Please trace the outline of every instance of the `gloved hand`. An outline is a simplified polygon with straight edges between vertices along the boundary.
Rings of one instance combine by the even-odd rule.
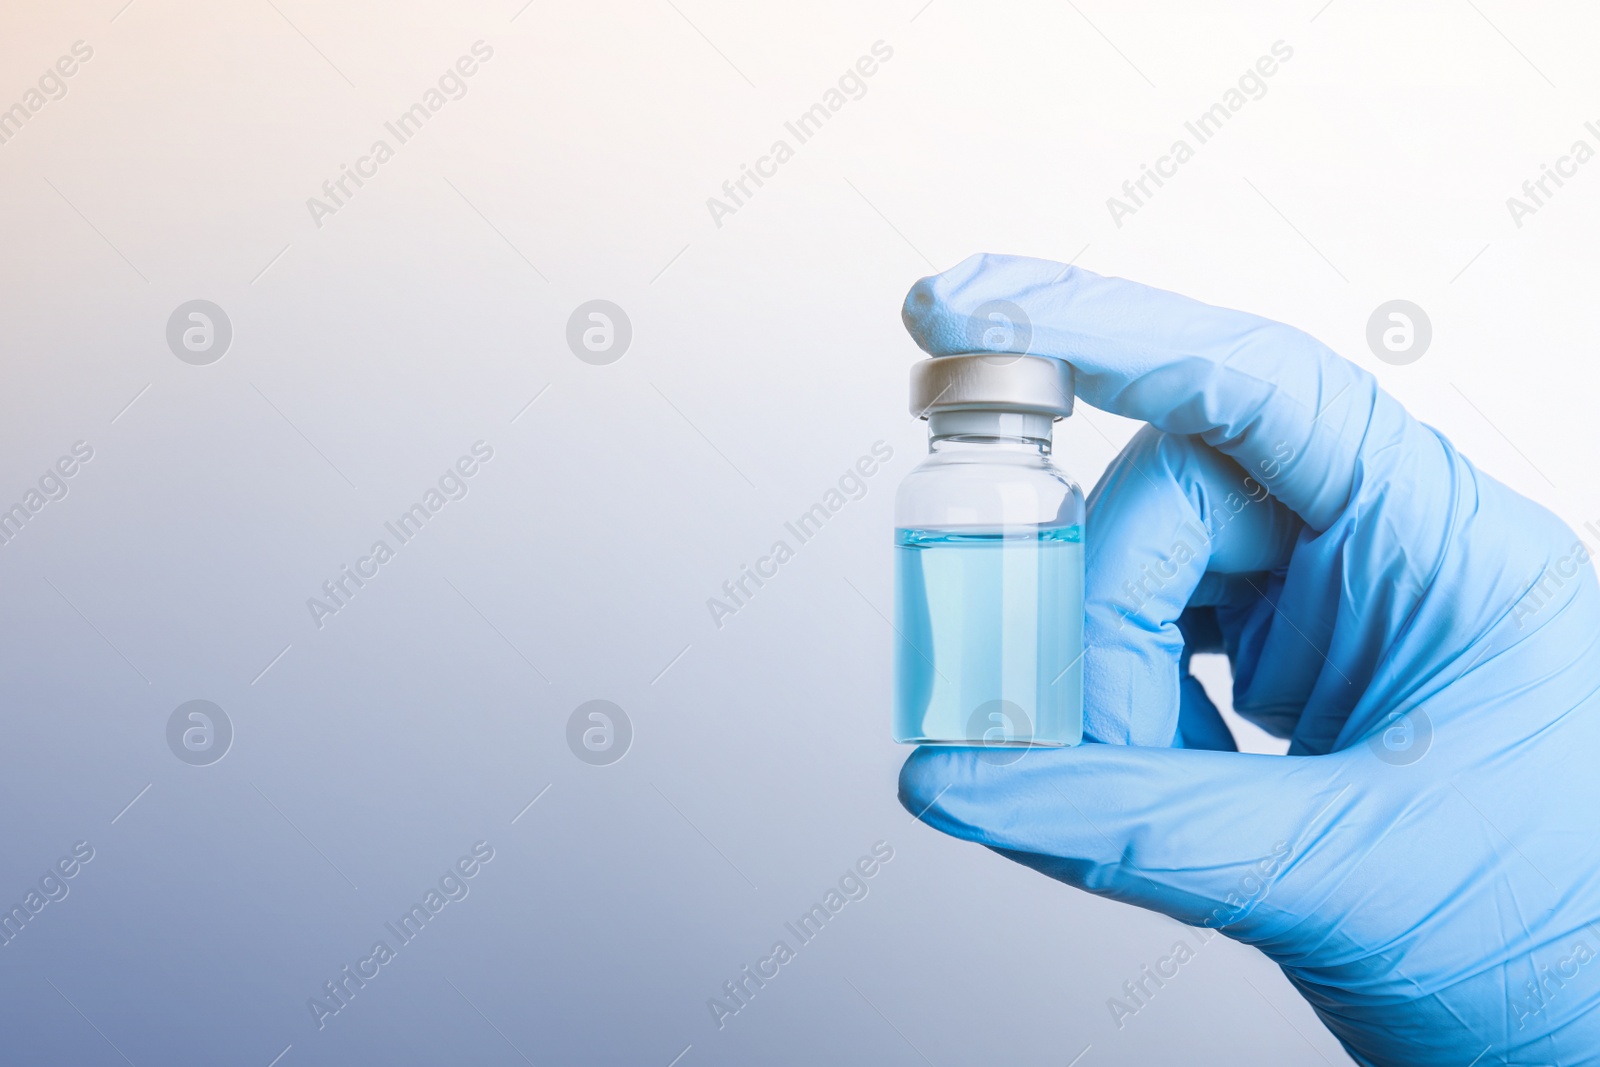
[[[933,356],[974,350],[971,317],[991,301],[1011,301],[1032,324],[1028,351],[1072,362],[1082,401],[1146,423],[1091,494],[1086,527],[1085,731],[1093,743],[1003,760],[979,749],[924,747],[904,764],[900,800],[924,821],[1082,889],[1218,930],[1271,956],[1358,1062],[1382,1066],[1600,1063],[1600,616],[1600,595],[1581,539],[1550,513],[1486,475],[1378,387],[1373,377],[1295,328],[1117,279],[1034,259],[980,255],[911,288],[902,316],[915,341]],[[1238,713],[1290,741],[1289,756],[1243,755],[1187,665],[1193,651],[1227,652]]]

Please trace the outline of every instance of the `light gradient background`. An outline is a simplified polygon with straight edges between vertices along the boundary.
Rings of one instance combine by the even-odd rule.
[[[897,316],[910,283],[982,249],[1063,259],[1297,324],[1355,360],[1486,469],[1579,525],[1600,518],[1595,462],[1597,161],[1517,229],[1504,202],[1600,117],[1594,17],[1577,4],[1440,3],[821,3],[286,0],[30,0],[0,11],[0,107],[10,106],[78,39],[95,55],[0,151],[0,502],[9,507],[79,438],[96,456],[0,555],[0,903],[12,904],[78,839],[97,856],[0,956],[0,1059],[39,1065],[438,1063],[1059,1065],[1349,1062],[1268,960],[1218,938],[1119,1031],[1106,1002],[1182,933],[1172,921],[1078,893],[916,823],[894,799],[902,749],[888,742],[892,488],[924,451],[923,430],[904,413],[911,346]],[[496,451],[471,485],[320,631],[304,603],[479,438]],[[871,886],[720,1032],[705,1005],[879,839],[896,851]],[[480,838],[497,856],[410,946],[320,1031],[306,1004]],[[895,457],[737,616],[714,628],[704,604],[880,438]],[[1295,57],[1150,203],[1117,228],[1104,204],[1281,38]],[[495,56],[336,216],[316,228],[304,203],[480,39]],[[715,226],[704,204],[881,39],[894,58],[735,215]],[[1415,300],[1433,319],[1433,347],[1409,367],[1378,362],[1364,342],[1368,315],[1392,298]],[[223,706],[237,733],[225,760],[197,769],[167,750],[167,716],[197,697]],[[235,339],[220,363],[190,367],[165,346],[168,314],[195,297],[225,308]],[[636,734],[621,762],[593,768],[566,747],[568,714],[596,697],[624,707]],[[580,363],[563,340],[570,312],[594,297],[625,307],[635,339],[615,365]],[[1057,431],[1058,456],[1088,488],[1135,425],[1086,409]]]

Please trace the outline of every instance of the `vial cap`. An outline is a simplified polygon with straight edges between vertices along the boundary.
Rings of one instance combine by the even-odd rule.
[[[1073,411],[1075,379],[1074,368],[1063,360],[1025,354],[973,353],[924,359],[911,366],[911,414],[926,419],[930,413],[948,411],[990,411],[1047,414],[1057,419],[1069,416]]]

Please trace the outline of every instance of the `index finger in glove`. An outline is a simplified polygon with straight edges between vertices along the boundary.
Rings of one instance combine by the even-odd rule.
[[[918,346],[935,356],[986,349],[1019,350],[1066,360],[1077,370],[1077,395],[1097,408],[1152,424],[1171,433],[1196,435],[1231,457],[1250,475],[1273,471],[1271,492],[1317,531],[1326,529],[1364,488],[1370,498],[1399,471],[1409,492],[1448,492],[1449,458],[1437,438],[1378,387],[1374,378],[1300,330],[1251,314],[1211,306],[1184,296],[1044,260],[983,254],[915,284],[906,299],[901,316]],[[986,333],[972,327],[995,313],[1010,321],[1012,329]]]

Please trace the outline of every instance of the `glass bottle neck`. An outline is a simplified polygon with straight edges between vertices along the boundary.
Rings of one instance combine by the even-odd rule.
[[[999,449],[1049,456],[1054,418],[1047,414],[983,411],[949,411],[929,413],[930,453]]]
[[[992,455],[997,451],[1021,455],[1030,455],[1045,458],[1051,455],[1051,442],[1044,439],[973,435],[948,435],[930,438],[929,453],[935,455],[983,454]]]

